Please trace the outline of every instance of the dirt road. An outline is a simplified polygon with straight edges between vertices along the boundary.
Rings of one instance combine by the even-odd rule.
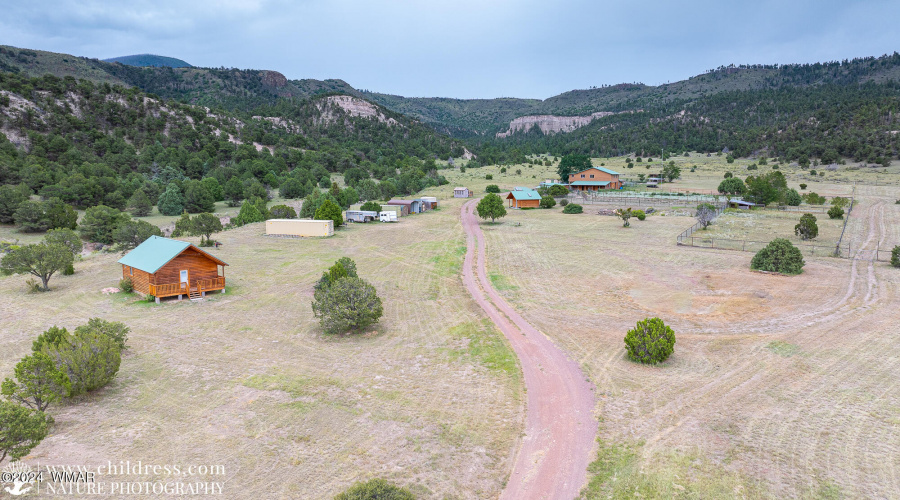
[[[461,220],[467,235],[467,249],[463,270],[463,282],[473,297],[507,338],[521,362],[527,392],[525,435],[516,456],[509,480],[500,498],[505,499],[570,499],[575,497],[586,483],[587,477],[586,469],[592,458],[597,430],[597,422],[592,413],[595,403],[593,388],[577,364],[548,338],[523,319],[494,289],[487,277],[485,265],[485,240],[474,211],[477,199],[465,204],[461,211]]]

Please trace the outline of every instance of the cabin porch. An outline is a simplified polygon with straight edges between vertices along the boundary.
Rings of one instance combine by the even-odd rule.
[[[222,290],[224,294],[225,284],[225,278],[223,274],[215,278],[195,280],[191,282],[187,282],[160,284],[149,284],[149,294],[155,297],[158,304],[161,298],[177,296],[180,301],[185,294],[191,299],[198,299],[206,296],[207,292]]]

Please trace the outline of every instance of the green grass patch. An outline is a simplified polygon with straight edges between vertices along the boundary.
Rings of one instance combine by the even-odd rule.
[[[597,459],[588,466],[589,482],[579,495],[579,499],[636,498],[761,498],[767,496],[759,484],[739,474],[727,470],[696,454],[667,453],[647,458],[642,455],[642,443],[609,443],[599,439]]]
[[[463,260],[466,250],[466,246],[459,246],[436,254],[429,259],[430,263],[434,264],[434,271],[441,276],[449,277],[459,275],[461,271]]]
[[[493,287],[498,291],[514,291],[519,289],[519,287],[511,284],[506,276],[498,273],[489,273],[489,278],[491,281]]]
[[[790,357],[798,353],[800,350],[798,346],[782,341],[771,341],[766,347],[774,353],[780,356],[785,357]]]
[[[326,378],[319,378],[300,376],[295,376],[284,374],[276,374],[272,375],[254,375],[243,381],[243,385],[255,389],[267,391],[277,390],[285,392],[295,398],[314,395],[322,389],[326,387],[337,387],[341,385],[335,380]]]
[[[490,322],[486,320],[479,325],[475,322],[463,323],[452,328],[449,333],[454,337],[468,339],[468,343],[463,349],[451,351],[451,357],[469,356],[477,360],[484,366],[492,371],[505,373],[513,378],[518,378],[520,373],[516,357],[506,341]]]

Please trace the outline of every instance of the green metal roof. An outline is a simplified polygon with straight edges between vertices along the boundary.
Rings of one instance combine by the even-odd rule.
[[[569,184],[571,185],[578,186],[605,186],[611,183],[608,181],[575,181]]]
[[[523,200],[541,200],[541,195],[536,191],[532,189],[526,188],[517,188],[509,193],[515,199],[520,201]]]
[[[188,242],[181,241],[158,236],[151,236],[133,250],[121,258],[117,262],[129,267],[133,267],[151,274],[155,273],[162,267],[192,245]],[[224,265],[228,265],[222,261],[200,250],[203,253]]]

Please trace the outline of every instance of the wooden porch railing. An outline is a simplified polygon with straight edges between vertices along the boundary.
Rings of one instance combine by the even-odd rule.
[[[149,284],[149,294],[158,297],[164,297],[176,295],[187,295],[191,289],[198,293],[205,291],[220,290],[224,289],[225,285],[225,276],[220,276],[215,278],[200,280],[195,281],[189,288],[187,283],[153,284]]]

